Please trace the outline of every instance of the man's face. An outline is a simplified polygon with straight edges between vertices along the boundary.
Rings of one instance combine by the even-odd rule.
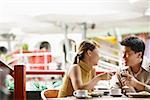
[[[141,60],[141,52],[137,52],[136,54],[136,52],[132,50],[128,47],[125,46],[123,53],[123,57],[125,65],[125,66],[129,66],[132,67],[137,65],[135,64],[139,64]]]

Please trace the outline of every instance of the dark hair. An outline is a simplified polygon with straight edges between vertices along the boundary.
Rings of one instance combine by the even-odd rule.
[[[145,44],[142,40],[135,36],[130,36],[126,38],[120,42],[121,45],[129,47],[129,48],[135,52],[142,52],[142,59],[144,54],[145,48]]]
[[[1,54],[6,54],[7,52],[7,48],[3,46],[1,47],[0,48],[0,54],[3,53]]]
[[[74,64],[80,63],[78,62],[84,58],[84,55],[88,50],[92,51],[97,47],[101,47],[98,45],[99,44],[94,41],[86,41],[88,40],[81,42],[79,46],[77,55],[75,57],[73,65]]]
[[[40,49],[44,48],[49,51],[51,51],[51,48],[49,43],[50,42],[45,41],[41,42],[40,47]]]

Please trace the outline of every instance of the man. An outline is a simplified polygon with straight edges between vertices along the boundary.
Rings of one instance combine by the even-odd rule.
[[[130,87],[127,89],[131,91],[126,91],[126,92],[137,91],[135,92],[145,91],[150,92],[150,72],[146,71],[142,66],[143,58],[144,54],[145,46],[144,42],[138,38],[134,36],[131,36],[126,38],[120,43],[123,47],[124,45],[124,53],[123,57],[125,66],[129,66],[127,70],[128,73],[121,73],[123,74],[118,73],[117,75],[118,81],[119,79],[118,85],[122,88],[126,86]],[[127,90],[126,88],[125,90]]]

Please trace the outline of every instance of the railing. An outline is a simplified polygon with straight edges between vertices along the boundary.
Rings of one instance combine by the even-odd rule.
[[[14,68],[14,100],[26,100],[26,67],[23,65],[15,65]]]
[[[64,75],[65,73],[65,71],[63,70],[40,70],[42,71],[36,70],[38,71],[33,70],[35,71],[26,71],[26,74],[35,75],[39,74],[42,75],[48,74],[57,75]]]
[[[46,70],[40,71],[26,71],[26,66],[24,65],[16,65],[14,66],[14,70],[9,67],[11,66],[9,66],[2,61],[0,61],[0,67],[2,67],[2,66],[9,69],[10,71],[10,75],[14,77],[14,100],[26,100],[26,75],[35,75],[35,74],[39,75],[43,75],[47,74],[52,75],[64,75],[65,73],[65,71],[63,70],[48,70],[44,71]],[[96,72],[96,74],[99,74],[103,72],[101,72]]]
[[[8,61],[9,63],[7,64],[15,65],[19,63],[25,64],[27,68],[27,69],[32,70],[47,70],[49,69],[48,65],[49,66],[52,60],[52,57],[51,52],[40,50],[38,51],[17,51],[8,55],[8,56],[12,57],[12,60]]]
[[[0,60],[0,67],[3,67],[8,69],[9,70],[9,74],[13,77],[14,77],[14,71],[9,65],[4,62],[5,61]]]
[[[21,100],[19,99],[24,100],[26,100],[26,89],[25,91],[26,87],[25,89],[26,85],[26,81],[25,77],[26,79],[26,74],[29,75],[36,75],[34,74],[42,75],[40,74],[44,75],[46,74],[53,75],[64,75],[65,73],[65,71],[61,70],[54,70],[40,71],[27,71],[27,73],[24,65],[16,65],[15,68],[14,72],[16,73],[15,76],[15,82],[14,83],[15,87],[14,94],[15,92],[14,99],[15,100],[19,100],[17,99]],[[103,72],[101,72],[96,72],[96,74],[99,74]]]

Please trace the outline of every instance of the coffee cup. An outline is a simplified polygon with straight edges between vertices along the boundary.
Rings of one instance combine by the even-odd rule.
[[[110,90],[110,95],[121,95],[121,89],[115,88]]]
[[[73,93],[74,96],[77,97],[88,97],[88,90],[75,90]]]

